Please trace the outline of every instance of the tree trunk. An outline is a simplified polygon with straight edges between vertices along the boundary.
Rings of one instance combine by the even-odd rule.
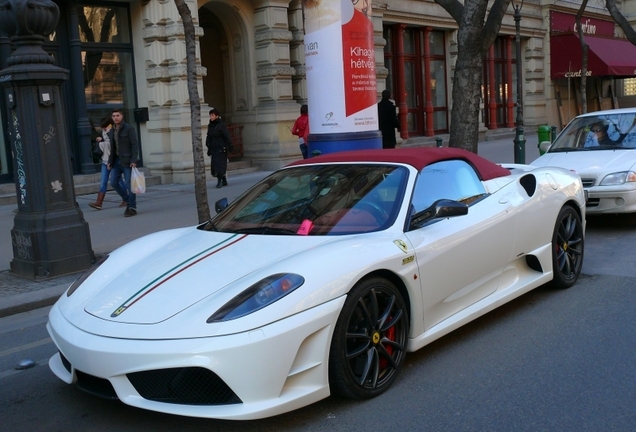
[[[575,17],[575,21],[577,25],[577,30],[582,52],[581,77],[580,91],[581,97],[581,102],[582,114],[588,113],[587,104],[587,75],[588,53],[588,46],[585,42],[583,30],[581,24],[581,19],[588,0],[583,0],[583,1]]]
[[[636,45],[636,31],[618,9],[615,4],[615,0],[606,0],[606,6],[610,14],[614,20],[624,32],[627,38],[632,44]]]
[[[510,4],[510,0],[494,0],[485,20],[489,0],[467,0],[462,3],[456,0],[434,0],[441,6],[453,17],[458,24],[458,55],[453,78],[452,102],[449,147],[462,148],[477,153],[479,137],[479,109],[481,94],[481,87],[483,80],[483,63],[485,55],[497,36],[506,10]]]
[[[205,167],[205,162],[202,145],[201,128],[201,111],[200,100],[197,87],[195,30],[190,9],[185,2],[185,0],[174,0],[184,26],[184,30],[186,49],[187,81],[187,85],[190,102],[192,143],[193,151],[195,196],[199,223],[203,223],[210,219],[210,211],[208,202]]]
[[[479,114],[481,94],[481,88],[483,77],[483,56],[465,50],[459,51],[454,73],[452,95],[453,104],[451,114],[451,124],[449,142],[449,147],[460,148],[477,153],[479,128]]]

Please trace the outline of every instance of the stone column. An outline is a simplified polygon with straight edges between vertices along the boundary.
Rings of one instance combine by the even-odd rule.
[[[187,77],[185,35],[182,21],[174,2],[170,0],[152,0],[142,7],[142,18],[145,26],[142,31],[144,46],[145,79],[149,110],[149,120],[146,124],[148,136],[144,143],[144,165],[155,173],[160,175],[164,183],[191,183],[194,178],[194,167],[192,151],[191,121]],[[195,26],[196,40],[203,35],[203,30],[198,24],[198,10],[196,1],[187,0]],[[203,95],[203,85],[201,77],[208,73],[199,63],[201,59],[197,58],[197,85],[199,96]],[[193,127],[200,127],[208,121],[208,112],[202,107],[202,123]],[[205,141],[205,128],[202,137]],[[137,82],[144,82],[140,77]]]
[[[89,229],[75,200],[73,180],[71,172],[69,151],[60,86],[68,77],[68,71],[53,65],[54,59],[41,48],[46,36],[54,31],[59,18],[59,8],[51,0],[5,0],[0,6],[0,33],[10,36],[17,49],[7,61],[8,67],[0,71],[0,83],[4,87],[15,172],[18,209],[11,233],[14,257],[11,263],[11,271],[25,277],[52,277],[87,269],[94,260]]]
[[[541,37],[531,37],[526,40],[525,48],[520,64],[525,67],[524,76],[525,80],[524,91],[524,123],[527,125],[536,126],[545,124],[554,125],[558,125],[558,116],[552,119],[547,115],[546,108],[546,94],[545,87],[546,83],[544,71],[545,63],[544,39]]]
[[[295,100],[293,81],[297,71],[291,64],[290,42],[299,43],[295,40],[288,21],[288,1],[274,0],[257,0],[254,5],[255,59],[257,85],[257,121],[255,139],[247,156],[252,158],[265,169],[275,169],[301,157],[297,139],[291,134],[290,129],[295,119],[299,116],[300,100]],[[303,70],[297,58],[293,63]],[[296,26],[300,23],[296,19],[292,25]],[[297,44],[295,54],[299,53]]]
[[[306,77],[304,53],[304,35],[303,24],[302,5],[301,0],[292,0],[289,6],[288,14],[289,28],[292,34],[292,39],[290,42],[290,64],[294,69],[294,73],[292,76],[292,89],[293,99],[302,104],[307,103]]]
[[[289,29],[287,11],[288,2],[276,0],[262,0],[255,3],[254,19],[255,23],[255,51],[257,74],[258,104],[262,106],[279,102],[288,102],[293,100],[292,81],[295,72],[290,63],[290,42],[292,38],[292,33]]]

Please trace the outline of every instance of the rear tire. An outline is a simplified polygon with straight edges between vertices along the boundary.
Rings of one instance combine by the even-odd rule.
[[[329,375],[330,389],[333,394],[355,399],[366,399],[374,397],[386,391],[397,377],[404,360],[408,341],[409,321],[408,312],[401,294],[397,288],[388,280],[376,277],[361,281],[350,292],[337,321],[331,344],[329,364]]]
[[[552,242],[553,277],[552,285],[556,288],[568,288],[575,284],[581,272],[584,254],[584,237],[583,226],[579,215],[571,206],[564,206],[561,210],[557,218],[554,230]]]

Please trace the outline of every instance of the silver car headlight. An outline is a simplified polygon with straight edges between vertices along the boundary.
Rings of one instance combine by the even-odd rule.
[[[304,284],[305,279],[302,276],[290,273],[279,273],[267,277],[246,289],[224,305],[215,313],[207,319],[207,323],[220,322],[235,319],[247,315],[263,308],[275,302],[293,291]]]
[[[81,276],[71,285],[67,291],[67,296],[71,296],[87,278],[105,262],[110,255],[105,255],[100,259],[88,270]]]
[[[602,186],[621,185],[627,182],[636,182],[636,173],[633,171],[628,171],[624,172],[619,172],[610,174],[606,176],[602,180],[599,185]]]

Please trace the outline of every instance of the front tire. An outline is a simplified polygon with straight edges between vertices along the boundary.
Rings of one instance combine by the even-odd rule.
[[[355,399],[366,399],[374,397],[386,391],[397,377],[405,358],[408,339],[409,323],[408,312],[401,294],[394,284],[383,278],[370,278],[359,283],[350,292],[336,324],[331,345],[329,364],[329,378],[331,393]]]
[[[552,242],[553,280],[552,285],[557,288],[568,288],[575,284],[581,272],[584,254],[584,237],[583,226],[579,215],[571,206],[564,206],[561,210],[557,218],[554,230]]]

